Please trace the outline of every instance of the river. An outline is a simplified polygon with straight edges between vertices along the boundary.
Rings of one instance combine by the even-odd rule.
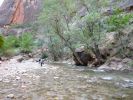
[[[86,67],[79,66],[79,67],[72,65],[60,63],[54,63],[50,64],[44,64],[44,66],[33,69],[31,67],[33,65],[28,65],[30,66],[31,70],[29,70],[11,75],[6,75],[1,78],[0,79],[0,100],[133,100],[133,73],[112,72],[105,72],[102,70],[89,69]]]

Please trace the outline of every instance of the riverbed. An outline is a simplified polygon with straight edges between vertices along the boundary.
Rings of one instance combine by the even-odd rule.
[[[0,68],[1,73],[0,74],[0,100],[133,100],[133,74],[132,72],[128,73],[118,72],[105,72],[104,70],[90,69],[86,67],[80,66],[76,66],[71,64],[59,63],[46,63],[42,66],[39,65],[38,62],[31,60],[26,61],[19,63],[14,60],[9,61],[11,62],[6,62],[1,65]]]

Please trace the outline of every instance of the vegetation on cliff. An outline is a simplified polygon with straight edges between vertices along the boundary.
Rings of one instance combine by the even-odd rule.
[[[111,56],[118,56],[116,55],[122,56],[126,55],[127,51],[125,52],[128,43],[124,43],[123,37],[120,36],[123,34],[121,34],[124,29],[132,25],[130,22],[131,22],[133,18],[133,14],[128,11],[123,11],[123,8],[120,8],[119,5],[122,1],[116,2],[111,2],[104,0],[96,1],[98,0],[80,0],[76,1],[72,0],[63,0],[65,1],[57,0],[45,0],[44,3],[44,9],[39,18],[40,27],[43,31],[41,32],[48,38],[47,43],[50,44],[48,47],[53,55],[54,59],[60,57],[60,53],[62,55],[66,53],[68,51],[68,47],[74,54],[74,50],[79,47],[84,46],[89,53],[90,53],[99,61],[105,62],[107,60],[107,53],[109,53],[108,55]],[[116,38],[111,42],[113,43],[106,44],[107,38],[111,37],[107,34],[109,34],[112,32],[119,33],[114,35],[113,38]],[[114,49],[118,44],[119,46],[117,47],[118,51],[114,53]],[[106,8],[108,8],[110,7],[113,9],[106,10]],[[119,38],[119,42],[114,40],[117,40]],[[117,39],[115,35],[118,35]]]
[[[24,32],[25,34],[19,37],[9,36],[4,39],[4,43],[2,47],[1,48],[1,54],[5,54],[11,50],[13,50],[17,48],[21,52],[27,53],[28,52],[32,52],[33,48],[34,47],[44,49],[48,49],[49,54],[46,52],[42,50],[41,53],[42,53],[42,57],[50,54],[50,58],[51,56],[54,61],[57,61],[65,57],[70,58],[73,54],[76,58],[78,62],[82,63],[82,61],[79,56],[75,51],[75,49],[80,47],[84,47],[84,51],[91,57],[88,58],[92,64],[100,65],[104,63],[108,60],[108,58],[115,56],[122,57],[120,58],[128,57],[132,58],[131,54],[132,52],[131,46],[128,45],[132,43],[132,34],[131,36],[132,31],[131,26],[132,26],[133,15],[131,12],[130,6],[126,8],[121,7],[118,5],[122,2],[120,1],[114,1],[112,2],[105,0],[53,0],[45,0],[44,3],[42,11],[37,20],[33,22],[28,24],[18,25],[13,25],[12,28],[30,28],[30,33],[34,34],[34,36],[26,32]],[[131,31],[126,34],[125,34],[124,30],[126,29],[131,30]]]

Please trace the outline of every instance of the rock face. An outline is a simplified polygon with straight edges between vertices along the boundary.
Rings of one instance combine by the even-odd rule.
[[[42,0],[4,0],[4,1],[1,7],[0,8],[0,26],[8,25],[13,24],[20,24],[33,21],[37,18],[38,13],[41,9]]]
[[[120,3],[119,7],[126,11],[132,11],[133,9],[133,0],[124,0]]]
[[[133,0],[110,0],[110,7],[107,8],[102,11],[104,15],[108,16],[109,15],[113,15],[115,11],[115,9],[113,9],[112,4],[115,5],[115,8],[120,9],[121,9],[121,11],[125,12],[129,12],[133,11]]]

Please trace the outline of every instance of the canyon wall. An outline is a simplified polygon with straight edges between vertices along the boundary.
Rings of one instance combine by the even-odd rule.
[[[31,22],[36,20],[37,16],[38,16],[41,9],[42,0],[4,0],[4,1],[0,8],[0,26],[2,26],[14,24],[21,24]]]

